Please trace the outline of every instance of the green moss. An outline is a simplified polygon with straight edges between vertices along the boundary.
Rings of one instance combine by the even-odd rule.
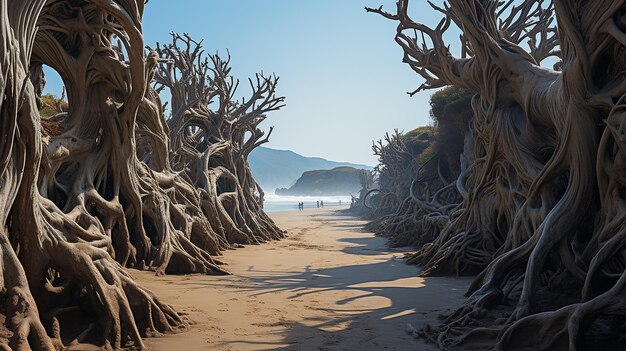
[[[432,155],[432,146],[436,139],[436,128],[429,126],[425,126],[423,127],[419,127],[409,132],[402,135],[402,140],[411,154],[413,155],[418,162],[422,162],[427,159]]]
[[[41,117],[46,118],[50,117],[59,113],[60,111],[57,110],[57,105],[59,102],[60,98],[52,94],[49,93],[42,95],[41,100],[42,104],[41,108],[39,112]],[[63,111],[67,111],[69,107],[67,101],[61,101],[60,105]]]
[[[431,113],[431,118],[434,120],[435,124],[439,124],[450,115],[449,109],[461,102],[465,107],[473,95],[471,92],[454,86],[449,86],[438,91],[433,94],[430,99]]]

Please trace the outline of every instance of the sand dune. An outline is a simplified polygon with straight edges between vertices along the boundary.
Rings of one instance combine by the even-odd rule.
[[[290,237],[282,241],[226,252],[223,258],[233,276],[223,277],[194,275],[156,277],[148,272],[133,272],[134,276],[145,286],[186,314],[195,323],[188,332],[166,337],[148,339],[147,345],[153,350],[421,350],[435,349],[405,333],[407,322],[418,328],[426,322],[435,323],[438,315],[461,304],[469,279],[461,278],[418,278],[418,268],[403,264],[403,250],[389,250],[384,240],[362,230],[363,222],[330,210],[308,210],[303,212],[279,212],[270,214],[280,226],[289,231]]]

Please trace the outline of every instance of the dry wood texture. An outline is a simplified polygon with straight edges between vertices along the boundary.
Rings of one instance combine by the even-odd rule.
[[[267,112],[281,108],[284,98],[275,96],[277,78],[258,75],[252,82],[251,97],[233,102],[235,88],[228,63],[213,55],[206,61],[198,44],[189,38],[175,35],[172,44],[145,53],[141,21],[145,2],[132,0],[0,0],[0,178],[0,312],[4,317],[0,335],[0,348],[18,350],[51,350],[78,343],[91,343],[108,348],[143,348],[142,337],[182,330],[188,323],[170,307],[133,281],[125,267],[154,270],[157,274],[174,273],[228,274],[213,257],[223,249],[280,238],[285,234],[262,211],[263,194],[252,177],[246,160],[250,151],[268,139],[258,127]],[[68,105],[44,106],[41,94],[45,83],[42,64],[57,70],[66,86]],[[153,88],[153,82],[171,90],[173,114],[167,119],[157,92]],[[43,122],[39,111],[44,108],[55,112]],[[212,111],[206,105],[219,98],[219,109]]]
[[[626,284],[624,185],[623,157],[625,112],[626,6],[623,1],[541,1],[450,0],[443,6],[430,5],[444,17],[435,28],[411,20],[408,10],[410,0],[399,0],[396,11],[389,13],[380,8],[368,9],[398,23],[395,39],[404,51],[404,61],[426,81],[418,90],[453,85],[473,92],[472,107],[474,119],[464,153],[466,163],[454,185],[463,198],[458,210],[437,233],[413,232],[417,236],[436,237],[411,260],[424,266],[424,274],[479,274],[469,291],[467,305],[452,315],[440,327],[424,329],[423,334],[444,348],[475,343],[488,348],[495,343],[498,349],[574,350],[612,348],[623,348],[624,290]],[[442,34],[454,24],[462,31],[460,57],[453,56]],[[550,56],[561,60],[552,69],[542,67],[541,63]]]

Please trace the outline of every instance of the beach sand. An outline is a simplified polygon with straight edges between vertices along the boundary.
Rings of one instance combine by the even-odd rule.
[[[144,286],[150,289],[194,322],[189,331],[175,335],[146,339],[147,346],[153,350],[435,350],[433,346],[412,337],[405,332],[406,325],[410,324],[419,329],[425,323],[437,324],[438,315],[459,307],[464,300],[463,295],[471,280],[467,278],[419,278],[417,267],[406,265],[403,260],[404,251],[387,248],[384,240],[362,230],[363,222],[331,210],[315,209],[302,212],[276,212],[269,215],[290,234],[285,240],[225,252],[222,259],[233,276],[208,276],[198,275],[158,277],[149,272],[131,271],[132,275]]]

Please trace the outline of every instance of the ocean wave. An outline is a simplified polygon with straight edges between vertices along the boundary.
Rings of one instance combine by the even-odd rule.
[[[312,202],[320,201],[331,202],[337,202],[341,200],[343,202],[347,201],[351,201],[351,196],[282,196],[274,194],[266,194],[264,198],[266,202]]]

